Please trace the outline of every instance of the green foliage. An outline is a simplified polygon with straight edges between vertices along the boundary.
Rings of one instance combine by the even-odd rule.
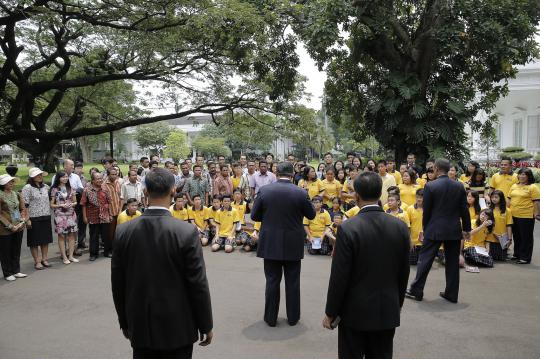
[[[534,157],[535,162],[536,161],[540,161],[540,152],[538,155],[537,153]]]
[[[504,153],[509,156],[515,161],[523,161],[531,159],[533,156],[532,154],[524,152],[514,152],[510,153]]]
[[[540,183],[540,169],[536,168],[531,168],[532,172],[534,177],[535,183]]]
[[[164,154],[166,157],[170,157],[177,161],[185,158],[189,155],[190,151],[186,134],[180,130],[172,130],[168,136],[165,142],[165,147]]]
[[[136,129],[135,135],[134,137],[138,144],[142,149],[147,149],[155,152],[160,153],[166,144],[166,142],[171,132],[170,126],[166,124],[161,122],[151,124],[138,126]]]
[[[217,157],[218,155],[222,155],[227,157],[231,155],[231,151],[229,147],[225,143],[225,138],[221,137],[216,137],[204,135],[199,134],[193,141],[192,146],[196,149],[197,153],[201,153],[207,157]]]
[[[465,125],[469,124],[474,131],[493,126],[494,117],[490,113],[498,99],[508,92],[507,81],[518,72],[513,65],[524,64],[539,53],[535,39],[536,27],[540,18],[540,2],[507,0],[487,1],[462,0],[458,1],[419,1],[404,0],[389,2],[378,1],[317,0],[301,3],[302,17],[295,29],[305,42],[309,53],[318,63],[321,68],[326,65],[327,79],[325,87],[327,99],[327,111],[333,121],[341,122],[358,123],[355,135],[359,137],[371,132],[384,148],[395,149],[398,160],[403,160],[408,151],[416,152],[421,157],[427,157],[429,149],[435,149],[455,159],[463,159],[467,154]],[[481,109],[489,115],[486,123],[482,124],[474,118]]]

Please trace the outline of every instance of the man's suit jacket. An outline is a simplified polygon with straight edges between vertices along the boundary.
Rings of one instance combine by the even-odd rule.
[[[117,227],[112,262],[112,287],[113,297],[121,329],[128,329],[131,345],[135,348],[144,348],[158,350],[170,350],[189,345],[197,341],[199,332],[204,333],[211,331],[213,326],[210,294],[206,274],[202,248],[196,228],[192,225],[174,218],[167,209],[147,209],[142,216]]]
[[[266,259],[288,261],[294,261],[301,260],[304,255],[304,245],[306,234],[303,225],[303,218],[314,219],[315,211],[305,190],[299,188],[287,180],[280,180],[274,183],[261,187],[255,200],[251,215],[252,220],[262,222],[258,246],[257,256]]]
[[[362,209],[358,215],[344,222],[338,230],[327,297],[326,314],[332,317],[341,316],[341,325],[360,331],[374,331],[391,329],[400,326],[400,309],[403,304],[409,273],[410,236],[407,226],[400,220],[387,214],[378,206],[370,206]]]
[[[462,240],[462,230],[469,233],[471,229],[471,220],[467,205],[466,192],[462,183],[451,179],[445,175],[439,177],[437,180],[427,183],[424,189],[423,204],[423,222],[424,240],[444,241],[451,240]]]

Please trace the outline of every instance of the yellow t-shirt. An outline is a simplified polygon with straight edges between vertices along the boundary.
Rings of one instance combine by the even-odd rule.
[[[527,185],[515,184],[510,188],[508,196],[511,200],[511,205],[512,215],[517,218],[534,218],[534,205],[533,201],[540,200],[540,191],[536,184]]]
[[[474,207],[475,206],[469,206],[469,212],[471,221],[476,221],[480,213],[477,213]]]
[[[481,247],[485,247],[485,243],[488,235],[488,231],[487,228],[483,228],[483,229],[474,234],[472,234],[470,240],[466,241],[464,241],[464,249],[477,246]],[[472,222],[472,229],[476,229],[478,227],[476,224],[476,220],[470,222]]]
[[[388,173],[383,178],[381,175],[382,183],[382,188],[381,193],[380,200],[382,204],[386,204],[388,199],[388,194],[387,189],[393,186],[397,186],[394,176]]]
[[[215,223],[219,226],[219,237],[229,237],[231,233],[235,227],[235,224],[239,222],[239,218],[237,210],[231,207],[230,210],[220,209],[217,213],[216,217],[214,219]]]
[[[174,204],[170,206],[169,210],[173,217],[184,221],[187,221],[189,217],[188,214],[188,210],[185,206],[182,210],[178,210],[174,209]]]
[[[317,213],[314,219],[310,220],[304,217],[303,224],[309,228],[312,237],[318,238],[322,238],[322,237],[327,226],[330,226],[332,223],[329,213],[323,209],[318,213]]]
[[[401,201],[409,206],[414,205],[416,202],[416,191],[420,188],[416,185],[409,185],[401,184],[398,186],[400,189],[400,195]]]
[[[258,231],[259,233],[261,228],[262,222],[254,222],[254,230]]]
[[[494,223],[493,234],[498,236],[502,235],[507,234],[507,227],[513,224],[513,220],[512,213],[511,209],[507,208],[506,209],[505,213],[501,213],[500,208],[495,208],[493,211],[495,221]],[[499,242],[494,236],[490,236],[487,241]]]
[[[355,216],[360,212],[360,208],[358,206],[354,206],[344,213],[344,216],[347,218],[351,218]]]
[[[418,188],[424,188],[427,182],[427,179],[421,178],[417,178],[416,183],[418,186]]]
[[[233,177],[235,176],[231,177],[232,182],[233,186],[233,189],[235,189],[239,187],[241,181],[241,177]]]
[[[460,182],[466,183],[470,181],[471,178],[472,177],[464,173],[459,177],[459,181],[462,181]]]
[[[325,179],[322,183],[325,189],[325,203],[330,208],[332,205],[332,201],[329,199],[335,197],[339,198],[342,185],[339,181],[335,179],[331,182]]]
[[[206,229],[207,225],[207,221],[209,217],[209,213],[210,209],[206,207],[203,206],[201,210],[196,210],[192,208],[189,208],[188,213],[188,218],[195,223],[196,226],[203,230]]]
[[[409,206],[402,201],[400,207],[403,211],[405,211],[411,206]],[[389,209],[388,203],[383,206],[383,210],[386,211]]]
[[[492,176],[489,182],[489,186],[494,189],[502,191],[504,193],[505,197],[509,197],[510,188],[511,188],[513,184],[518,184],[518,178],[516,173],[509,174],[503,174],[497,173]]]
[[[343,193],[352,194],[354,193],[354,189],[352,185],[352,183],[350,183],[349,179],[346,179],[343,185],[342,190]],[[347,198],[343,200],[346,202],[344,203],[349,203],[355,200],[353,199],[355,198]]]
[[[216,211],[213,206],[209,206],[208,209],[208,220],[213,220],[216,218],[218,211],[219,213],[219,207]]]
[[[119,225],[130,221],[140,216],[141,216],[141,212],[137,210],[135,214],[132,216],[131,216],[127,214],[127,210],[125,210],[120,213],[117,218],[117,225]]]
[[[396,183],[396,185],[402,184],[402,177],[400,172],[399,171],[396,171],[392,172],[388,172],[394,176]]]
[[[389,210],[386,211],[386,213],[399,219],[402,221],[410,228],[410,220],[407,212],[400,209],[397,211],[399,212],[393,213]]]
[[[406,211],[409,217],[410,223],[410,235],[411,241],[413,246],[418,246],[422,244],[419,240],[419,236],[421,232],[423,232],[422,220],[423,220],[423,208],[415,208],[415,206],[409,206]]]
[[[240,222],[243,226],[245,223],[245,215],[247,207],[247,206],[246,202],[242,201],[240,204],[236,204],[234,201],[231,205],[231,206],[238,211],[238,215],[240,220]]]
[[[325,188],[324,187],[323,182],[319,179],[317,179],[306,184],[304,179],[301,179],[298,184],[298,187],[306,189],[308,193],[309,198],[311,199],[317,195],[321,195]]]

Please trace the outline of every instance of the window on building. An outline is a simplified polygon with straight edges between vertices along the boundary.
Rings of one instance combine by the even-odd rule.
[[[514,146],[522,147],[523,143],[522,145],[523,125],[523,121],[524,120],[520,119],[518,120],[514,120]]]
[[[540,118],[539,114],[534,116],[528,116],[527,133],[527,149],[538,149],[540,146],[540,128],[539,124]]]

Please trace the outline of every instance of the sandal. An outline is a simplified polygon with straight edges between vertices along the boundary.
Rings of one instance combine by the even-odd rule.
[[[35,263],[34,268],[37,270],[43,270],[44,268],[44,266],[40,263]]]
[[[49,263],[47,260],[43,260],[41,263],[44,267],[49,268],[53,266],[50,264]]]
[[[63,260],[63,263],[66,265],[72,264],[71,263],[69,260],[69,258],[68,260],[67,258]]]

